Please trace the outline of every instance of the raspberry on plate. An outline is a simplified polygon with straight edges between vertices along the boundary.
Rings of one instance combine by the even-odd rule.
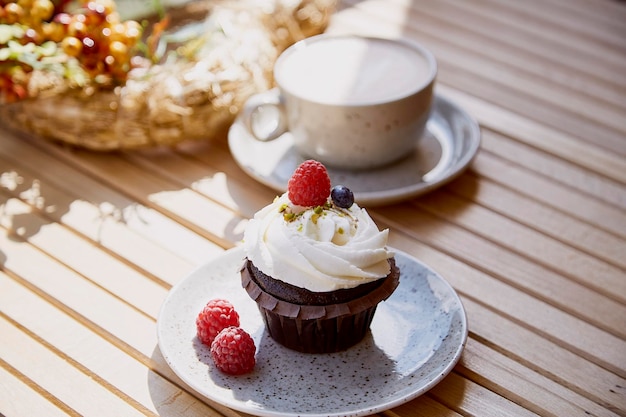
[[[246,331],[238,327],[231,326],[222,330],[215,338],[211,346],[211,357],[219,370],[225,373],[233,375],[239,375],[251,372],[255,365],[255,357],[256,347],[252,338]]]
[[[317,206],[325,204],[329,196],[331,184],[327,171],[324,165],[317,161],[313,160],[307,160],[302,163],[294,172],[288,183],[288,197],[291,202],[296,205],[308,207]]]
[[[200,341],[204,344],[210,346],[214,339],[220,331],[229,326],[239,326],[239,316],[230,302],[223,299],[211,299],[206,305],[196,318],[197,335]]]

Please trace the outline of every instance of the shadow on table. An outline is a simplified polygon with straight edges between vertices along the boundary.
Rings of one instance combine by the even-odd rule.
[[[102,243],[103,236],[121,240],[126,233],[145,235],[152,241],[157,241],[177,253],[182,252],[175,241],[202,243],[199,248],[208,245],[207,239],[223,247],[229,247],[242,239],[243,223],[262,205],[256,197],[261,186],[254,188],[225,173],[238,170],[223,141],[191,144],[173,149],[165,148],[136,151],[103,153],[71,148],[23,134],[0,133],[0,224],[7,229],[12,240],[27,240],[38,234],[45,225],[56,223],[63,224],[96,243]],[[189,258],[189,250],[183,256]]]
[[[41,190],[41,181],[33,177],[30,172],[26,172],[19,168],[11,167],[8,171],[0,172],[0,189],[2,193],[0,197],[0,223],[7,231],[7,237],[12,240],[18,240],[27,239],[37,234],[43,226],[54,222],[47,217],[61,217],[68,210],[61,209],[70,205],[73,199],[55,195],[53,201],[47,200]]]
[[[149,370],[147,378],[148,387],[151,398],[158,415],[164,417],[181,415],[181,410],[190,407],[201,408],[195,404],[197,400],[225,415],[231,415],[232,411],[220,404],[214,402],[208,399],[191,388],[184,382],[170,369],[157,345],[154,350],[151,359],[153,363],[153,370]],[[179,387],[188,392],[193,396],[180,397]]]

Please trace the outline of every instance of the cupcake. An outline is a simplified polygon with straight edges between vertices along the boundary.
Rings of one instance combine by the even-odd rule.
[[[243,245],[246,258],[241,271],[242,284],[251,298],[256,301],[270,337],[288,348],[307,353],[324,353],[344,350],[359,342],[367,333],[378,304],[389,297],[398,286],[400,274],[395,264],[393,252],[387,248],[388,230],[380,231],[366,211],[357,205],[350,190],[342,186],[330,187],[330,181],[324,165],[310,159],[298,167],[289,182],[288,191],[255,214],[246,227]]]

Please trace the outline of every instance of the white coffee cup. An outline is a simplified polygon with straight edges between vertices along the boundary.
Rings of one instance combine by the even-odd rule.
[[[259,94],[250,98],[244,107],[242,117],[251,134],[259,140],[273,140],[287,131],[293,136],[295,148],[304,156],[315,159],[331,167],[346,169],[368,169],[388,164],[406,155],[414,149],[424,129],[430,113],[437,70],[436,60],[431,52],[419,45],[409,41],[356,36],[318,35],[298,42],[285,50],[275,62],[274,75],[279,92],[272,91]],[[268,109],[272,110],[274,124],[269,131],[260,128],[253,120]]]

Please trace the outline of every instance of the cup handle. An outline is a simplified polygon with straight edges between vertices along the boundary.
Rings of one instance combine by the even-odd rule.
[[[285,112],[282,98],[277,88],[265,92],[256,94],[252,96],[247,100],[242,109],[241,116],[244,125],[254,138],[264,142],[273,140],[279,137],[287,131],[287,126]]]

